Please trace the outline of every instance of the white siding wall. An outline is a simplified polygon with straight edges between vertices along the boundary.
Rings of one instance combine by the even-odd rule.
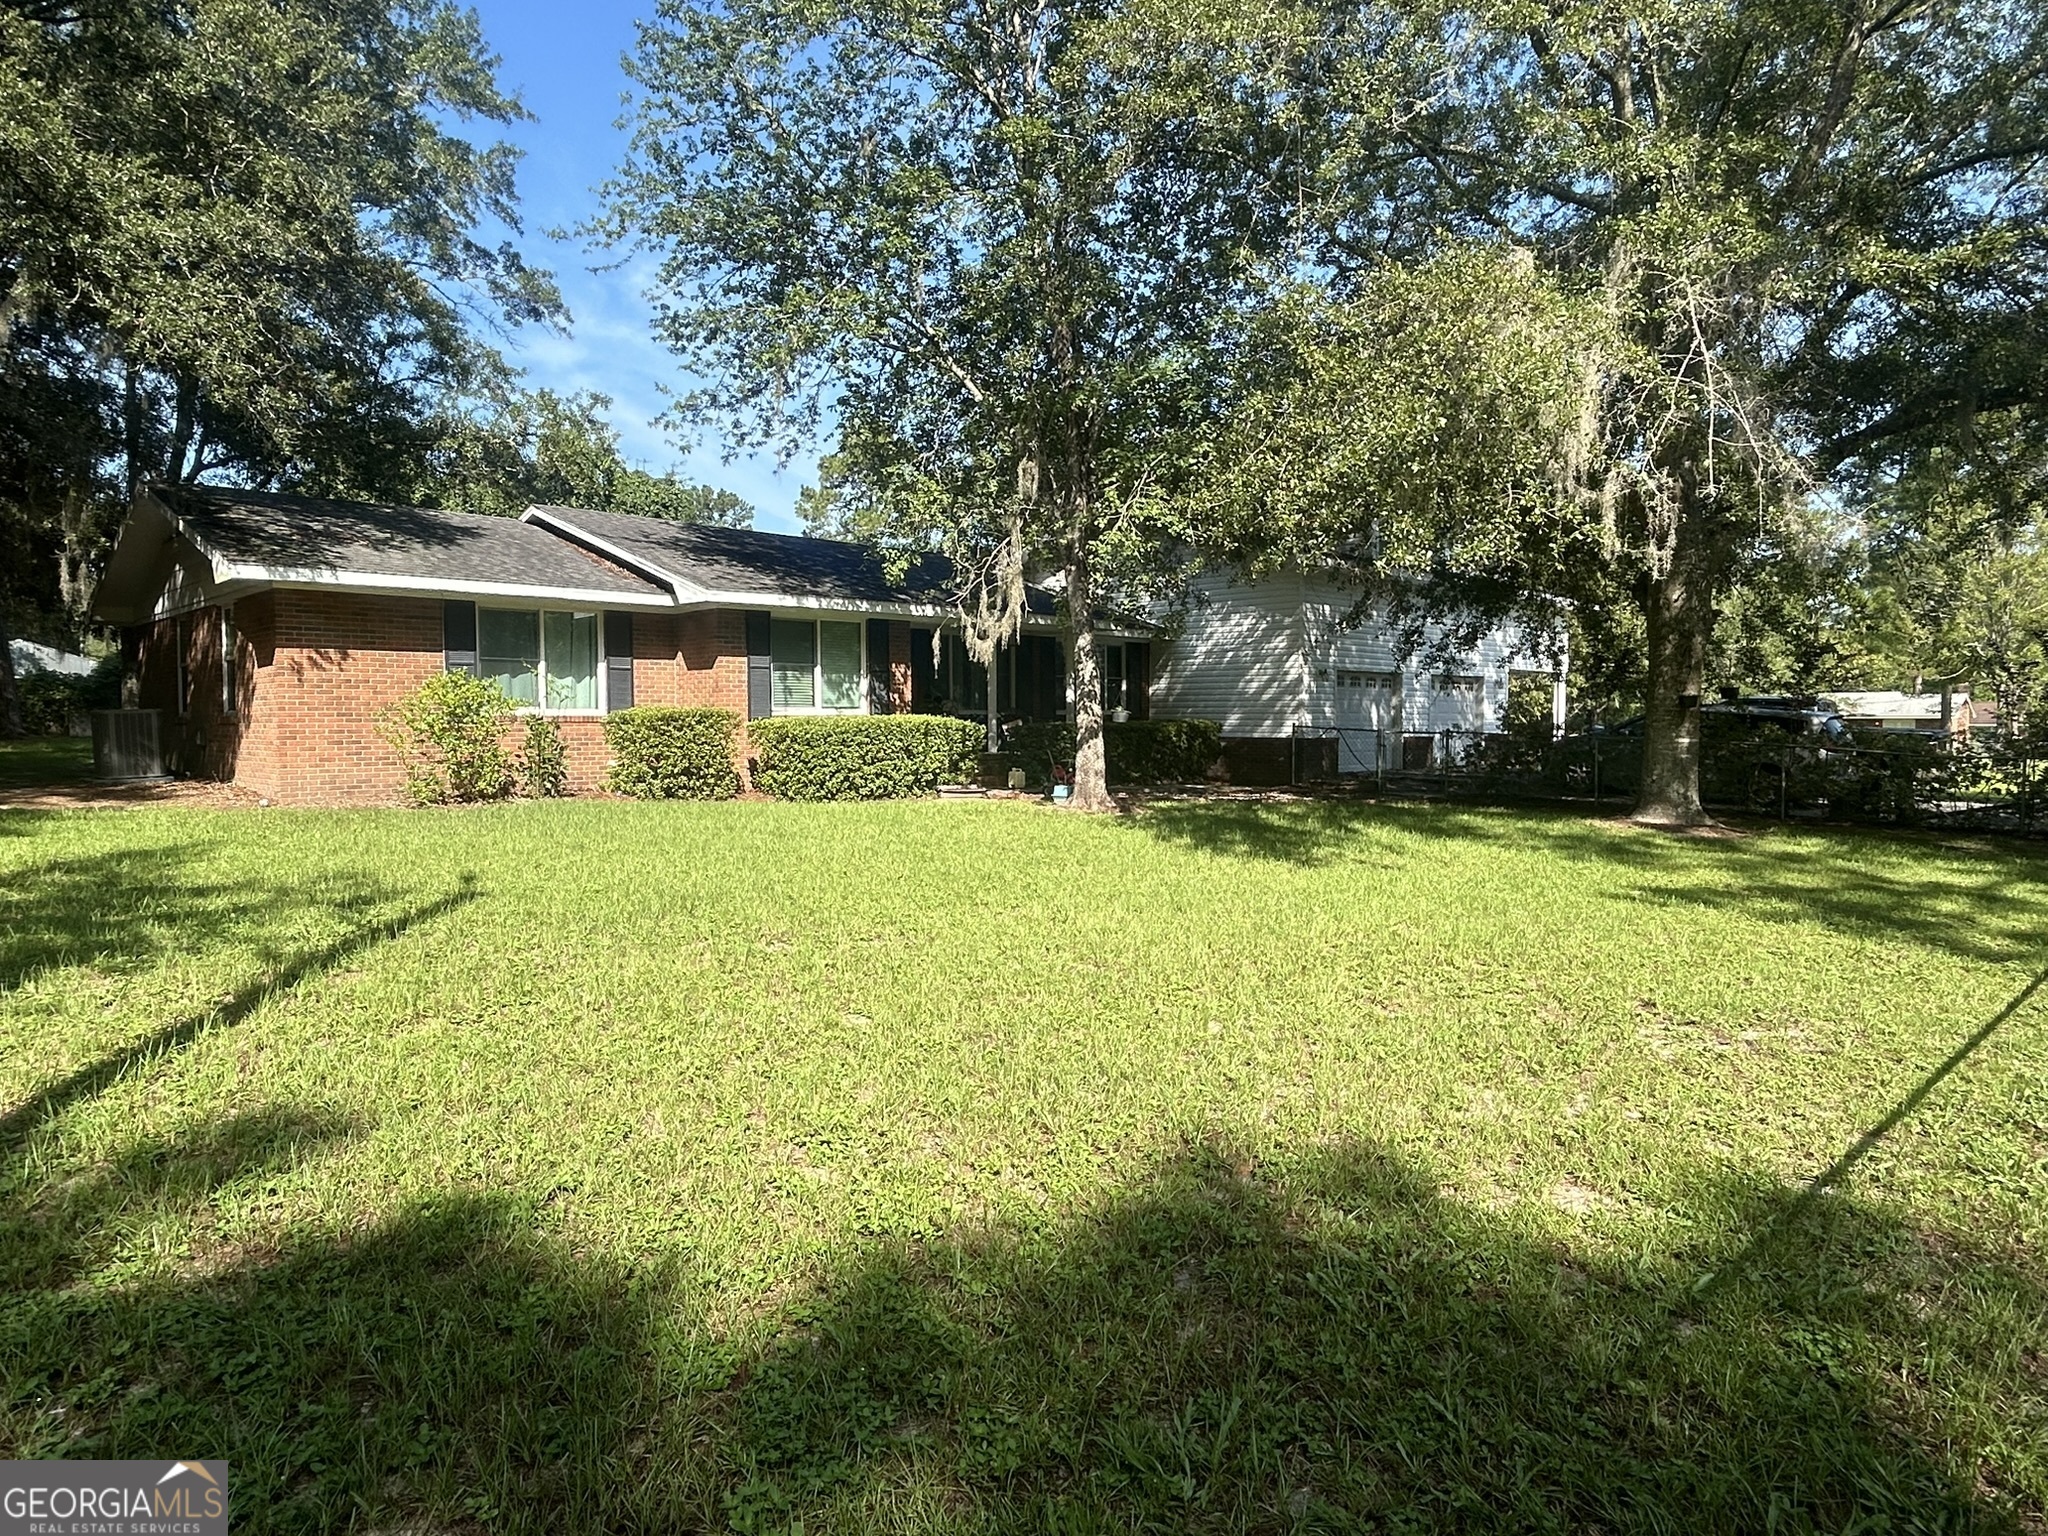
[[[1449,723],[1453,704],[1438,697],[1437,670],[1420,655],[1402,659],[1395,630],[1370,612],[1358,623],[1346,624],[1358,598],[1357,590],[1323,577],[1286,574],[1246,586],[1213,574],[1197,578],[1184,632],[1155,653],[1152,705],[1156,716],[1216,719],[1227,736],[1285,736],[1297,725],[1334,723],[1336,671],[1401,674],[1401,725],[1406,731],[1431,731]],[[1484,634],[1474,648],[1446,670],[1483,678],[1482,729],[1499,729],[1505,719],[1510,669],[1549,667],[1532,657],[1511,625]],[[1424,643],[1442,634],[1432,626]]]
[[[1279,576],[1246,587],[1218,575],[1197,577],[1183,633],[1156,648],[1151,703],[1154,717],[1214,719],[1227,737],[1286,736],[1302,718],[1306,672],[1303,650],[1301,584],[1295,576]]]

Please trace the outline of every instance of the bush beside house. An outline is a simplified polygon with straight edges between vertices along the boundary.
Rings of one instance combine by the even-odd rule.
[[[756,720],[748,728],[755,759],[754,787],[779,798],[803,801],[886,799],[933,793],[941,783],[961,782],[971,777],[985,733],[978,722],[943,716],[886,715],[878,716],[789,716]]]
[[[565,795],[568,783],[567,755],[560,727],[554,719],[541,715],[531,715],[526,718],[525,734],[519,756],[519,776],[526,795],[535,798],[550,798]]]
[[[643,799],[730,799],[737,795],[741,784],[735,761],[740,717],[728,709],[639,705],[606,716],[603,727],[613,760],[604,783],[615,793]]]
[[[515,782],[513,764],[503,742],[515,716],[513,701],[497,686],[461,670],[435,674],[380,716],[379,731],[401,758],[407,799],[419,805],[499,799],[510,792]]]
[[[1217,721],[1172,719],[1105,723],[1108,778],[1115,784],[1200,783],[1222,752],[1222,730]],[[1075,751],[1073,726],[1063,723],[1032,723],[1013,727],[1006,736],[1004,751],[996,756],[999,768],[1022,767],[1028,783],[1039,788],[1049,781],[1052,763],[1071,764]]]

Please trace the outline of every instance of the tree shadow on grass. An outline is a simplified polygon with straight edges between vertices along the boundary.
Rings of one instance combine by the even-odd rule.
[[[124,847],[96,853],[45,857],[8,870],[0,891],[0,992],[16,988],[39,971],[82,963],[117,972],[169,955],[187,956],[228,939],[254,951],[265,966],[289,960],[278,939],[292,930],[286,918],[361,920],[405,896],[369,871],[325,873],[317,885],[245,866],[207,869],[218,840],[193,838],[155,846]]]
[[[1629,905],[1656,904],[1675,910],[1721,909],[1764,920],[1822,923],[1842,931],[1904,938],[1971,959],[2000,964],[2037,959],[2048,931],[2048,853],[2014,845],[1869,829],[1797,829],[1798,845],[1772,831],[1732,838],[1700,839],[1538,808],[1506,810],[1460,806],[1305,801],[1268,803],[1172,802],[1152,806],[1135,819],[1136,831],[1177,846],[1312,869],[1352,863],[1399,864],[1433,839],[1494,844],[1506,852],[1544,851],[1614,873],[1606,894]],[[1873,850],[1891,856],[1885,869],[1858,857]],[[1925,874],[1910,871],[1915,859],[1927,861]]]
[[[184,1048],[210,1029],[233,1027],[266,1003],[312,976],[335,968],[374,946],[397,938],[410,929],[462,907],[481,894],[472,875],[465,875],[455,891],[358,924],[324,946],[296,953],[213,1006],[189,1014],[41,1088],[0,1118],[0,1157],[15,1151],[41,1126],[73,1104],[103,1091],[124,1077]]]
[[[559,1246],[511,1196],[462,1194],[195,1275],[112,1289],[52,1282],[19,1293],[0,1315],[7,1455],[208,1455],[232,1462],[236,1529],[1111,1531],[1731,1531],[2016,1529],[2027,1487],[2002,1493],[1947,1403],[1992,1402],[2020,1435],[2048,1428],[2030,1381],[1977,1311],[2002,1296],[2011,1316],[2048,1316],[2041,1280],[1954,1233],[1924,1234],[1845,1196],[1794,1211],[1790,1190],[1737,1183],[1704,1185],[1691,1201],[1700,1251],[1648,1262],[1565,1249],[1521,1214],[1446,1199],[1429,1173],[1372,1144],[1342,1144],[1258,1167],[1213,1144],[1168,1151],[1090,1209],[1041,1227],[994,1224],[931,1239],[870,1245],[781,1309],[773,1337],[748,1345],[707,1329],[674,1268],[619,1263]],[[1881,1385],[1916,1361],[1935,1411],[1915,1421]],[[1716,1290],[1696,1281],[1765,1226],[1775,1241]],[[230,1169],[208,1151],[203,1175],[164,1180],[185,1201]]]

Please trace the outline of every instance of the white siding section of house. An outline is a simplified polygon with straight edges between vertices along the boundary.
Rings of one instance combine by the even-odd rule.
[[[1151,705],[1155,717],[1218,720],[1226,737],[1285,737],[1302,718],[1307,675],[1303,649],[1301,582],[1286,574],[1247,587],[1216,574],[1196,577],[1183,631],[1155,649]]]
[[[1403,657],[1398,633],[1377,605],[1359,609],[1360,590],[1324,576],[1287,573],[1247,586],[1212,573],[1196,578],[1184,631],[1155,653],[1152,707],[1156,717],[1217,719],[1227,737],[1286,736],[1297,726],[1337,725],[1337,672],[1400,676],[1398,730],[1423,734],[1447,729],[1499,731],[1505,723],[1511,671],[1550,671],[1551,662],[1530,649],[1514,626],[1497,626],[1447,665],[1429,661],[1427,649],[1443,636],[1438,625],[1425,630],[1422,651]],[[1479,699],[1439,686],[1444,673],[1481,679]]]

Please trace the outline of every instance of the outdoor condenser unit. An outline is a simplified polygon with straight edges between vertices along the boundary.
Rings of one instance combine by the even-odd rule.
[[[92,720],[95,769],[100,778],[111,782],[168,778],[162,747],[162,711],[153,709],[94,710]]]

